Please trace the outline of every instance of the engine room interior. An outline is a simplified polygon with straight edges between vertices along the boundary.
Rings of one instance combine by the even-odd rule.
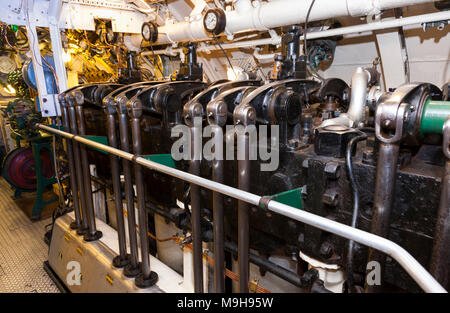
[[[0,183],[0,293],[145,293],[220,294],[245,293],[447,293],[450,289],[450,30],[450,1],[404,0],[3,0],[0,15],[0,156],[2,163]]]

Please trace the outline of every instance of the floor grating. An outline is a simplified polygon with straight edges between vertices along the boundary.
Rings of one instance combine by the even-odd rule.
[[[43,268],[43,262],[47,260],[48,250],[48,246],[44,243],[43,238],[45,231],[45,226],[51,222],[50,218],[35,222],[31,221],[12,199],[13,192],[10,186],[4,179],[0,177],[0,292],[5,293],[42,293],[59,292],[56,286],[47,274]]]

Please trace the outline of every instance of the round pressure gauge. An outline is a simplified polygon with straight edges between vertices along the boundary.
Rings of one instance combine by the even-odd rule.
[[[141,29],[141,33],[145,41],[152,42],[156,42],[158,37],[158,29],[156,25],[152,22],[144,22]]]
[[[215,35],[217,35],[221,33],[225,30],[226,24],[226,17],[225,12],[221,9],[209,9],[205,14],[203,20],[203,24],[206,31]]]

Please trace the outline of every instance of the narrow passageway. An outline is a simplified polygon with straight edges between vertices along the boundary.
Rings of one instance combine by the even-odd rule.
[[[45,230],[45,226],[51,222],[51,217],[37,222],[32,222],[17,205],[12,198],[13,192],[9,184],[2,178],[0,178],[0,292],[28,293],[47,292],[59,292],[56,286],[47,274],[43,268],[43,262],[47,260],[48,252],[48,247],[43,240]]]

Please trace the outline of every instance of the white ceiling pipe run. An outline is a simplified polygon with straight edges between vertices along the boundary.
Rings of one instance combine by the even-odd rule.
[[[450,11],[442,11],[444,12],[439,12],[414,16],[395,19],[390,19],[366,24],[344,27],[322,31],[308,33],[307,39],[314,39],[356,33],[392,28],[425,23],[446,20],[450,20]],[[222,44],[222,48],[227,49],[255,47],[265,45],[277,45],[281,44],[281,39],[276,37],[275,38],[271,38]],[[175,55],[179,53],[180,49],[174,49],[170,48],[163,50],[155,50],[154,54],[164,54]],[[199,46],[198,51],[220,50],[220,48],[215,45],[209,45],[205,46]],[[143,52],[144,56],[153,52]]]
[[[280,0],[267,2],[263,2],[247,0],[236,0],[234,3],[235,10],[225,12],[227,21],[226,25],[226,33],[230,35],[241,32],[247,31],[266,30],[282,26],[304,23],[311,1],[289,0]],[[309,21],[321,20],[343,16],[357,16],[374,15],[379,13],[384,10],[418,4],[435,2],[432,0],[320,0],[315,2],[310,14]],[[173,43],[185,41],[197,41],[210,39],[210,35],[203,29],[203,18],[199,15],[191,20],[172,24],[168,23],[158,28],[160,35],[158,41],[159,44]]]

